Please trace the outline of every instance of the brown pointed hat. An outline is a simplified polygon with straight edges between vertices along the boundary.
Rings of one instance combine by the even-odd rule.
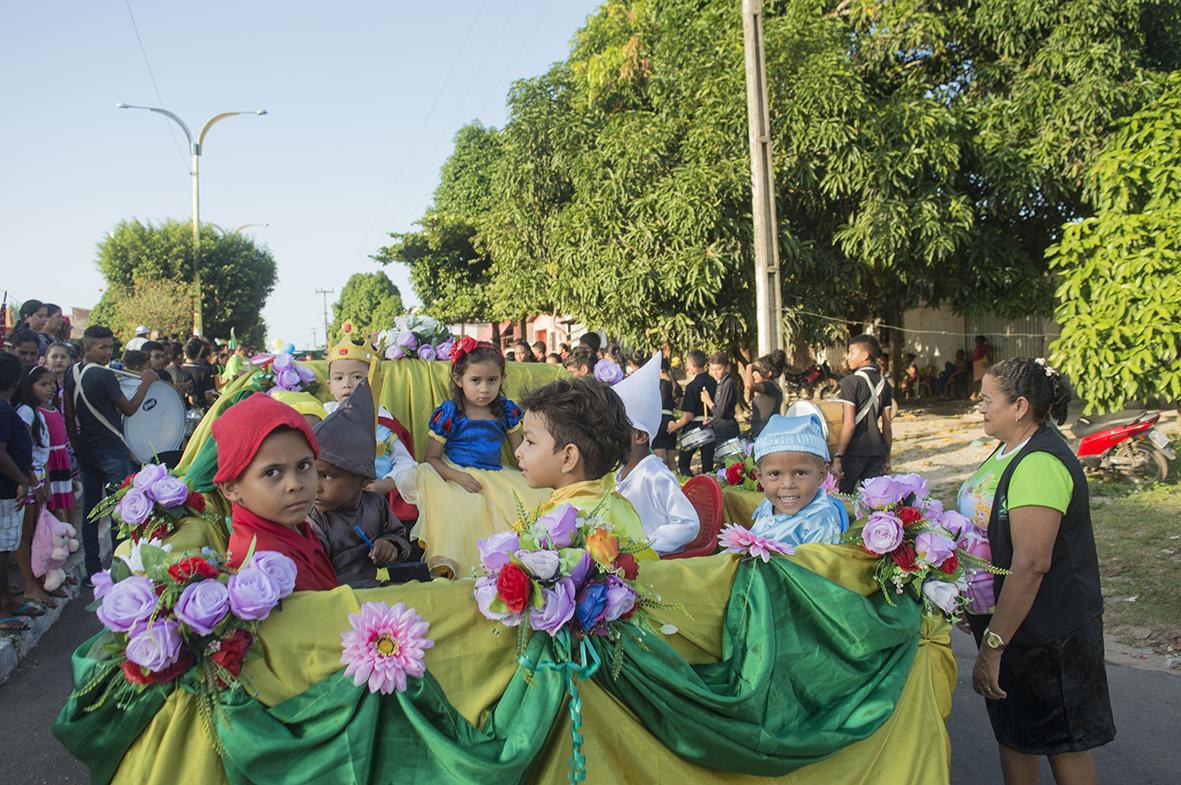
[[[313,430],[320,447],[319,459],[350,473],[372,480],[376,478],[375,467],[376,452],[374,402],[367,380],[362,380],[339,406],[323,420],[315,425]]]

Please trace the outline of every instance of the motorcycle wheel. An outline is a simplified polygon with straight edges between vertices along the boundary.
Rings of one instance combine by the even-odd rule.
[[[1134,439],[1120,444],[1116,450],[1116,454],[1121,464],[1121,470],[1124,475],[1135,481],[1149,481],[1162,482],[1167,479],[1169,466],[1166,457],[1155,447],[1139,439]]]

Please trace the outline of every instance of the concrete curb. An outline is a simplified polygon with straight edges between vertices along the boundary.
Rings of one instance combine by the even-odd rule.
[[[63,585],[62,589],[69,595],[68,599],[57,599],[55,608],[48,610],[43,616],[25,619],[29,624],[29,629],[18,634],[10,633],[0,634],[0,683],[7,681],[18,667],[20,662],[37,644],[40,639],[63,613],[67,603],[74,601],[83,590],[82,583],[86,577],[81,548],[62,566],[66,573],[78,581],[77,585]]]

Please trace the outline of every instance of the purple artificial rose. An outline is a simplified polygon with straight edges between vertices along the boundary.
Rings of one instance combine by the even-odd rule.
[[[613,361],[608,359],[601,359],[596,364],[594,368],[594,377],[599,381],[611,385],[615,384],[623,380],[624,374],[619,365]]]
[[[418,340],[412,331],[407,330],[400,333],[395,340],[395,345],[399,346],[404,350],[408,352],[416,349],[418,345]]]
[[[298,567],[292,559],[281,553],[274,551],[257,551],[246,567],[259,569],[269,577],[276,586],[280,599],[287,598],[294,590],[298,572]]]
[[[495,576],[485,576],[476,580],[473,593],[481,614],[490,620],[502,622],[507,626],[514,627],[520,625],[522,614],[514,614],[506,610],[502,612],[492,610],[491,604],[499,598]]]
[[[436,359],[445,360],[449,360],[455,345],[455,338],[449,338],[438,344],[435,348]]]
[[[925,581],[922,586],[922,593],[925,598],[949,616],[955,612],[960,594],[960,589],[955,583],[935,579]]]
[[[558,574],[560,566],[560,560],[558,552],[553,550],[538,550],[534,551],[520,550],[515,553],[517,558],[529,574],[541,581],[547,581],[553,578]]]
[[[568,577],[572,580],[578,590],[579,590],[589,577],[594,561],[588,552],[582,549],[567,549],[565,552],[568,558],[573,558],[573,556],[580,556],[578,560],[570,569]]]
[[[905,494],[905,489],[895,483],[890,476],[881,476],[864,480],[861,485],[858,501],[870,510],[880,510],[899,503]]]
[[[431,344],[423,342],[418,348],[417,353],[418,358],[428,362],[436,359],[436,350]]]
[[[915,547],[916,555],[929,565],[940,566],[950,557],[955,554],[956,548],[955,541],[937,531],[923,530],[915,537]]]
[[[185,481],[175,476],[169,475],[155,482],[145,493],[148,498],[165,508],[174,508],[184,504],[189,494],[189,489]]]
[[[564,504],[555,511],[539,517],[533,525],[533,530],[541,547],[559,549],[569,547],[573,541],[573,536],[577,528],[577,522],[578,512],[572,505]]]
[[[972,520],[955,510],[945,510],[933,518],[954,537],[952,538],[960,538],[962,534],[974,526]]]
[[[150,517],[153,507],[153,503],[142,490],[133,487],[127,491],[116,507],[115,513],[122,522],[130,526],[140,526]]]
[[[385,360],[394,360],[403,359],[406,355],[405,350],[396,344],[392,344],[387,347],[384,353]]]
[[[280,598],[278,588],[270,577],[260,569],[247,567],[229,578],[228,587],[230,608],[237,617],[249,621],[260,621],[266,619],[270,612],[277,604]]]
[[[510,555],[520,547],[519,536],[515,531],[500,532],[477,542],[481,564],[489,572],[499,571],[509,560]]]
[[[229,610],[229,594],[226,585],[215,579],[206,579],[188,585],[181,594],[174,608],[175,614],[180,621],[186,624],[199,635],[210,635],[215,625],[223,619]]]
[[[293,368],[289,368],[275,373],[275,385],[281,389],[299,391],[301,380],[300,376]]]
[[[914,495],[914,503],[917,504],[929,496],[929,490],[926,482],[919,474],[909,473],[911,474],[894,475],[892,479],[898,491],[900,501],[910,494]]]
[[[573,616],[575,611],[575,585],[569,578],[562,578],[551,588],[542,588],[542,608],[531,610],[529,621],[532,628],[537,631],[543,631],[554,637]]]
[[[162,464],[145,464],[135,476],[132,483],[133,488],[145,491],[155,483],[169,474],[168,468]]]
[[[625,582],[616,577],[610,576],[607,582],[607,601],[604,620],[608,622],[615,621],[632,610],[636,603],[637,595],[634,589]]]
[[[296,363],[293,367],[303,384],[308,384],[315,380],[315,374],[309,369]]]
[[[903,525],[900,519],[891,513],[878,511],[871,513],[862,531],[862,539],[866,549],[877,555],[889,553],[895,550],[901,543],[903,539]]]
[[[294,363],[293,356],[287,353],[281,352],[274,355],[271,368],[275,373],[291,368]]]
[[[109,591],[113,585],[113,580],[109,570],[103,570],[91,576],[91,582],[95,599],[102,599]]]
[[[177,622],[167,619],[157,621],[150,626],[133,635],[128,642],[125,653],[128,660],[152,672],[159,672],[176,663],[180,655],[182,642]]]
[[[152,580],[142,576],[131,576],[112,585],[103,597],[102,604],[97,611],[97,617],[108,629],[117,632],[128,632],[139,622],[145,621],[150,618],[157,604],[157,597]]]

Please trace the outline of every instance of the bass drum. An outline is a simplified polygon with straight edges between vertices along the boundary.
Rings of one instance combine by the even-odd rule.
[[[186,426],[185,405],[179,393],[168,383],[157,380],[149,386],[139,409],[132,415],[123,419],[124,440],[134,459],[142,464],[158,462],[174,465],[185,437]],[[139,388],[139,379],[128,376],[119,376],[119,383],[125,397],[131,399]]]

